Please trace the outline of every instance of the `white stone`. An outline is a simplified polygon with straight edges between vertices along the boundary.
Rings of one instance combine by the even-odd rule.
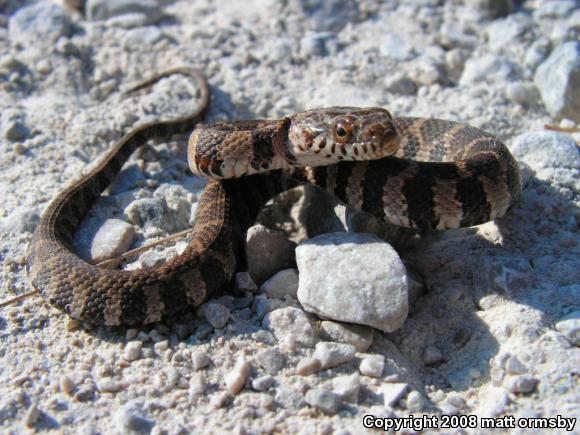
[[[192,352],[191,357],[193,369],[197,371],[202,369],[206,367],[210,364],[211,361],[209,357],[206,352],[198,350]]]
[[[338,377],[333,380],[333,390],[343,401],[356,404],[358,401],[359,393],[361,384],[359,375],[356,372],[351,375],[347,376]]]
[[[339,323],[331,321],[322,321],[320,324],[321,331],[331,340],[337,342],[351,344],[355,346],[358,352],[364,352],[371,346],[373,339],[374,329],[366,326],[343,323]]]
[[[384,383],[381,387],[381,392],[383,396],[384,402],[384,406],[390,407],[394,407],[403,397],[408,388],[408,383]]]
[[[285,269],[275,274],[260,286],[260,291],[266,293],[269,298],[284,299],[287,295],[296,298],[299,281],[298,271],[295,269]]]
[[[424,398],[419,392],[415,391],[411,391],[408,395],[406,400],[407,404],[407,409],[412,412],[420,412],[423,408],[425,400]]]
[[[364,358],[361,362],[359,368],[361,374],[377,378],[381,377],[384,370],[385,364],[385,359],[383,355],[373,355]]]
[[[262,325],[268,330],[273,333],[276,338],[280,341],[285,340],[288,335],[293,335],[296,339],[296,343],[304,347],[313,347],[317,340],[317,335],[316,331],[311,324],[307,316],[302,310],[292,307],[287,307],[275,310],[265,315]]]
[[[275,374],[283,367],[284,363],[284,358],[278,350],[274,348],[265,349],[257,353],[255,358],[259,365],[270,374]]]
[[[460,86],[469,86],[482,82],[503,81],[507,81],[518,76],[518,69],[517,65],[505,58],[489,54],[483,54],[485,55],[472,57],[466,63],[459,82]]]
[[[402,325],[408,314],[408,282],[405,268],[400,258],[391,246],[374,235],[350,233],[335,233],[320,235],[303,243],[296,249],[296,256],[299,272],[299,281],[298,298],[306,310],[330,319],[372,326],[387,332],[392,332]]]
[[[306,394],[305,399],[308,404],[320,410],[326,414],[332,415],[339,411],[342,406],[342,402],[339,396],[333,392],[316,389],[310,389]]]
[[[580,347],[580,311],[575,311],[563,317],[557,322],[555,326],[557,330],[561,333],[575,346]]]
[[[142,345],[141,341],[136,340],[128,342],[125,346],[124,353],[124,359],[131,362],[136,360],[141,357]]]
[[[243,358],[239,358],[234,367],[225,377],[225,383],[227,391],[232,395],[237,395],[243,388],[246,382],[250,375],[251,371],[251,367],[247,361]]]
[[[580,154],[578,150],[576,142],[568,135],[557,132],[543,131],[520,134],[515,138],[509,148],[516,159],[524,162],[536,171],[549,168],[562,168],[576,170],[580,167]]]
[[[321,368],[321,361],[317,358],[309,357],[305,357],[298,362],[296,370],[296,374],[303,376],[306,376],[318,372]]]
[[[580,123],[580,42],[576,41],[570,41],[556,48],[550,55],[547,60],[540,65],[537,69],[534,77],[534,81],[540,92],[544,103],[548,111],[553,117],[560,118],[568,118]]]
[[[316,346],[314,357],[320,360],[322,369],[332,368],[352,360],[356,352],[355,346],[348,344],[325,342],[319,342]]]

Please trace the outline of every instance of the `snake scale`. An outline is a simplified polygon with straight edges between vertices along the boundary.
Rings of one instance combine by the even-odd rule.
[[[105,269],[81,260],[72,249],[73,236],[82,218],[115,177],[132,152],[149,139],[189,131],[202,120],[210,100],[210,92],[204,76],[194,70],[176,70],[194,77],[201,91],[201,104],[195,113],[180,119],[150,123],[133,129],[114,145],[94,169],[60,193],[50,204],[40,220],[29,249],[27,267],[31,284],[49,304],[75,318],[106,325],[135,325],[155,322],[202,303],[211,295],[229,285],[235,272],[245,268],[244,249],[245,232],[253,223],[260,209],[270,198],[287,189],[289,178],[313,184],[330,192],[346,203],[387,222],[423,232],[476,225],[503,215],[519,197],[521,188],[517,165],[503,143],[484,131],[462,124],[443,120],[416,118],[394,118],[384,109],[329,108],[303,112],[278,120],[241,121],[198,126],[189,138],[188,159],[193,172],[210,178],[200,198],[196,219],[184,252],[159,266],[130,271]],[[266,170],[274,170],[266,175],[258,173]]]

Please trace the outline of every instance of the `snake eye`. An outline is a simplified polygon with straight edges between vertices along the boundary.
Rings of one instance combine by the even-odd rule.
[[[333,128],[335,140],[340,143],[346,142],[350,136],[352,132],[353,126],[353,121],[352,117],[343,117],[336,120],[334,126],[334,130]]]

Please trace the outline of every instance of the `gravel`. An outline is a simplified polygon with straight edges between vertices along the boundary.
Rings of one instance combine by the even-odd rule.
[[[579,129],[577,69],[580,10],[574,0],[374,1],[227,1],[0,0],[0,194],[0,301],[32,290],[26,275],[26,254],[33,232],[49,200],[98,161],[108,148],[134,125],[191,112],[199,102],[199,92],[187,77],[171,77],[138,94],[124,96],[121,92],[157,72],[183,64],[197,66],[209,76],[214,97],[206,121],[278,118],[309,108],[333,105],[382,106],[397,116],[422,116],[464,121],[496,135],[507,143],[525,174],[522,198],[505,217],[481,226],[418,237],[388,227],[313,188],[295,188],[265,209],[247,240],[246,251],[252,281],[241,271],[232,289],[206,303],[222,306],[207,319],[203,307],[172,320],[126,329],[98,327],[69,319],[35,297],[0,310],[0,433],[60,431],[64,433],[360,433],[362,415],[393,417],[451,414],[491,416],[580,418],[576,404],[580,402],[576,379],[578,355],[580,175],[579,133],[547,131],[543,124]],[[307,313],[294,297],[296,288],[257,289],[282,270],[296,268],[295,247],[306,239],[328,232],[371,232],[388,241],[422,289],[409,300],[408,312],[391,333]],[[204,183],[188,172],[185,153],[187,134],[164,138],[135,153],[106,194],[85,217],[81,227],[106,233],[99,242],[104,251],[133,249],[190,227]],[[125,266],[129,268],[157,264],[184,249],[185,238],[168,247],[156,247]],[[264,349],[276,349],[284,364],[271,374],[259,363],[269,361]],[[340,275],[340,261],[355,264],[346,251],[318,274]],[[111,218],[133,238],[124,240],[102,226]],[[343,288],[343,295],[360,296],[362,287],[355,283]],[[91,257],[89,240],[76,247]],[[370,278],[358,268],[360,283]]]

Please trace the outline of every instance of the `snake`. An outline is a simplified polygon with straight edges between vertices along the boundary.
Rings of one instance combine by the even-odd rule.
[[[245,234],[267,201],[297,183],[308,183],[324,189],[345,203],[391,224],[414,229],[420,233],[477,225],[504,215],[520,196],[521,186],[517,164],[504,143],[490,133],[462,123],[428,118],[394,117],[384,108],[334,107],[304,111],[279,119],[202,123],[210,101],[210,89],[203,73],[191,68],[181,68],[160,75],[138,87],[143,88],[159,78],[175,73],[186,74],[197,82],[202,99],[195,112],[181,118],[155,121],[132,129],[119,140],[88,173],[67,187],[52,200],[41,217],[30,243],[26,265],[30,283],[48,304],[76,319],[99,325],[142,325],[170,319],[186,309],[199,306],[213,294],[230,289],[236,272],[246,270]],[[111,269],[100,267],[80,258],[73,250],[74,234],[84,216],[117,175],[131,154],[149,140],[192,131],[188,143],[188,162],[193,173],[209,179],[200,197],[195,220],[184,252],[158,265],[135,270]]]

